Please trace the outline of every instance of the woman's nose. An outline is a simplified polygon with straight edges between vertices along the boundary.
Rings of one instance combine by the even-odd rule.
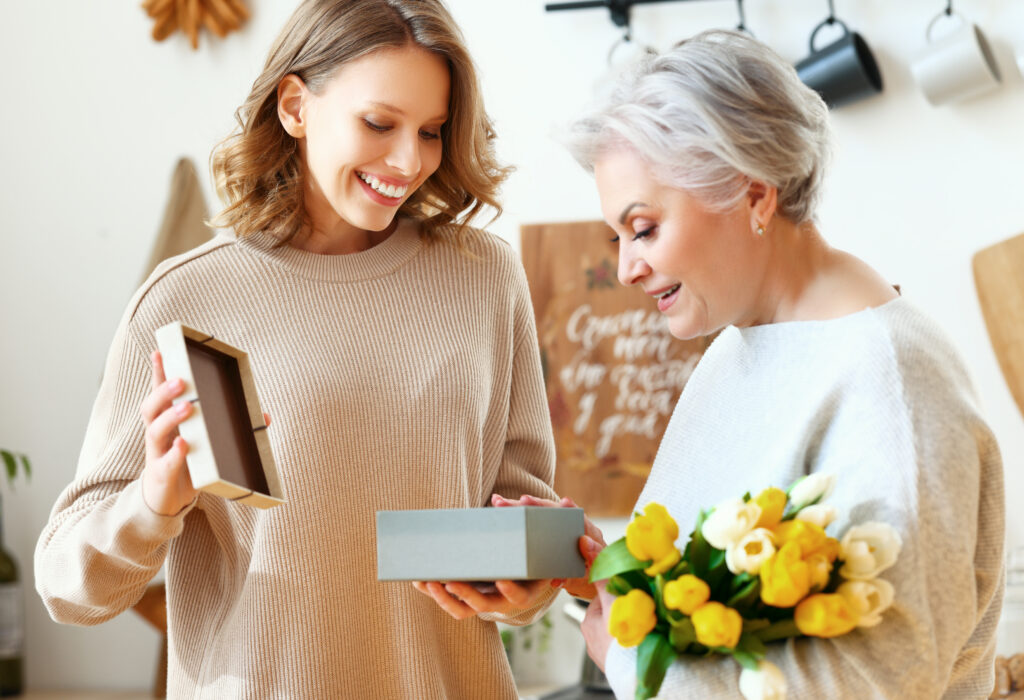
[[[414,177],[419,174],[422,163],[422,157],[420,151],[422,142],[418,133],[407,136],[402,136],[394,142],[394,146],[387,158],[388,165],[408,176]]]
[[[635,284],[642,280],[646,275],[650,274],[651,269],[643,258],[635,254],[631,246],[625,242],[620,242],[618,269],[618,278],[621,284],[628,286]]]

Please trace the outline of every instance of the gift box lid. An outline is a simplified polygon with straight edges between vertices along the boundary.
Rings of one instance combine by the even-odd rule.
[[[266,430],[267,426],[258,399],[247,353],[215,339],[212,335],[173,322],[158,329],[155,333],[167,378],[182,378],[186,390],[173,402],[190,401],[194,408],[192,414],[179,425],[179,433],[189,446],[186,460],[193,486],[200,490],[261,508],[269,508],[284,503],[284,494]]]

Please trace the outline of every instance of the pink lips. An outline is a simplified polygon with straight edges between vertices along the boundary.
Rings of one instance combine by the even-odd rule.
[[[394,198],[383,195],[375,190],[366,182],[357,176],[355,177],[369,197],[376,203],[391,207],[398,206],[401,202],[403,198]]]
[[[672,293],[667,296],[659,298],[657,301],[657,306],[660,312],[664,312],[671,307],[678,297],[681,286],[679,286]]]

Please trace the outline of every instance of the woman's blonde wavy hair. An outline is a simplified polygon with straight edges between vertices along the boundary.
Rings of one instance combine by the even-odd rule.
[[[414,45],[440,56],[449,66],[451,81],[449,118],[441,128],[443,155],[439,169],[400,207],[398,215],[419,220],[425,238],[434,238],[440,228],[455,223],[457,235],[487,205],[501,215],[497,192],[511,170],[497,163],[493,146],[495,132],[485,111],[475,69],[457,25],[441,0],[305,0],[292,15],[273,45],[264,68],[243,105],[235,112],[238,128],[214,149],[210,161],[217,192],[228,206],[211,221],[214,226],[232,228],[239,237],[266,230],[284,244],[309,223],[303,200],[305,176],[297,141],[283,130],[277,112],[277,88],[284,75],[297,74],[312,92],[318,93],[342,65],[378,50]]]

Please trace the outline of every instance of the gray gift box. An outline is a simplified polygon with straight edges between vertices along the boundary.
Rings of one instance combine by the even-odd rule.
[[[583,510],[579,508],[520,506],[461,509],[378,511],[376,515],[378,580],[468,581],[523,580],[557,578],[577,578],[585,575],[585,564],[578,550],[578,539],[584,532]]]

